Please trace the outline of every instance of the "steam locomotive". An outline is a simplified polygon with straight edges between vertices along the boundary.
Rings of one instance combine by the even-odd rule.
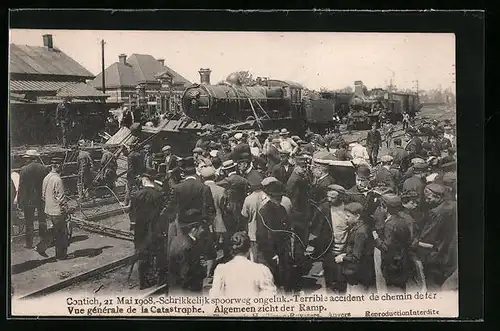
[[[411,95],[391,93],[390,97],[386,94],[368,97],[364,93],[359,93],[358,88],[360,81],[355,82],[356,93],[322,93],[319,98],[309,98],[304,96],[304,88],[299,84],[289,81],[270,79],[258,79],[256,84],[247,87],[241,84],[238,77],[229,76],[226,82],[214,85],[205,80],[200,84],[194,84],[186,89],[182,96],[182,109],[188,117],[203,124],[224,125],[252,121],[263,130],[276,129],[285,126],[296,132],[302,132],[308,129],[322,134],[336,125],[338,121],[353,111],[360,109],[366,110],[368,114],[384,109],[394,116],[390,118],[395,121],[400,119],[402,111],[411,109],[416,112],[418,99]]]

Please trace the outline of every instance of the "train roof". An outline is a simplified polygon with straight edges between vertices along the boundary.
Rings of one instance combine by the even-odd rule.
[[[292,88],[302,89],[304,88],[301,84],[294,82],[285,80],[269,79],[268,78],[267,82],[269,86],[288,86]]]

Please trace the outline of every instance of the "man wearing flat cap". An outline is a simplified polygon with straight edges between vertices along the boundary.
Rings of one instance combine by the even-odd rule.
[[[276,138],[271,140],[271,145],[268,147],[266,157],[267,155],[267,165],[268,173],[271,174],[273,167],[278,164],[281,162],[280,151],[281,147],[280,145],[281,141]]]
[[[429,290],[439,290],[443,284],[457,269],[458,259],[457,244],[458,246],[457,231],[456,201],[449,199],[445,199],[446,193],[446,189],[443,185],[432,183],[425,187],[425,195],[426,203],[429,209],[425,217],[425,224],[417,240],[413,242],[418,256],[422,262],[426,279],[426,284]]]
[[[257,213],[256,232],[257,256],[256,262],[268,266],[273,274],[277,288],[283,287],[287,293],[292,290],[290,279],[291,275],[289,271],[292,263],[290,259],[291,245],[291,234],[283,231],[290,231],[287,214],[281,203],[282,198],[284,194],[284,185],[275,178],[269,177],[264,179],[261,183],[265,194],[263,195],[260,208]]]
[[[133,192],[137,191],[138,185],[137,178],[145,172],[144,155],[132,146],[130,151],[125,152],[127,159],[127,173],[126,175],[127,179],[127,183],[125,189],[125,200],[123,205],[128,206],[130,202],[131,196]]]
[[[139,283],[140,289],[148,288],[154,284],[154,270],[152,270],[155,257],[159,255],[158,247],[163,238],[166,237],[167,231],[166,224],[161,224],[160,220],[160,216],[163,206],[163,196],[161,191],[155,188],[154,181],[156,173],[154,169],[146,169],[144,173],[140,175],[141,187],[137,192],[132,195],[130,209],[129,213],[131,222],[131,226],[134,230],[134,244],[138,257]]]
[[[88,192],[92,184],[92,170],[94,166],[93,160],[89,152],[84,149],[84,141],[80,140],[78,144],[78,154],[77,159],[78,177],[77,181],[78,195],[80,200],[88,197]]]
[[[345,252],[339,255],[335,258],[335,262],[340,264],[342,268],[342,272],[347,282],[347,291],[350,293],[366,293],[375,286],[374,258],[373,256],[374,250],[374,241],[372,236],[370,223],[365,215],[364,208],[360,203],[354,202],[344,206],[344,210],[347,216],[348,235],[346,241]]]
[[[171,147],[170,145],[166,145],[162,148],[162,152],[164,156],[165,172],[167,172],[177,167],[177,156],[172,154]]]
[[[383,228],[372,233],[375,243],[376,248],[380,251],[380,268],[388,291],[398,291],[396,292],[406,291],[406,284],[413,270],[409,253],[411,242],[411,234],[410,229],[406,220],[400,213],[402,209],[402,204],[401,197],[390,193],[382,195],[381,200],[381,206],[387,217]],[[376,259],[376,268],[378,268],[378,259]],[[374,255],[378,255],[377,250]],[[379,285],[379,280],[376,284]]]
[[[35,150],[28,150],[23,156],[29,163],[22,167],[19,174],[18,199],[18,204],[24,213],[25,223],[26,228],[25,235],[25,248],[33,248],[33,237],[35,216],[35,209],[37,212],[37,220],[40,234],[44,236],[47,230],[47,226],[45,218],[44,207],[42,199],[42,184],[45,177],[48,173],[49,169],[38,162],[39,158],[39,153]]]
[[[167,295],[180,295],[201,294],[203,289],[203,281],[206,276],[206,268],[201,265],[201,258],[206,248],[204,240],[206,233],[205,221],[201,211],[197,209],[189,209],[184,212],[185,221],[180,225],[178,234],[172,239],[169,252],[168,260]]]
[[[393,157],[389,155],[385,155],[381,157],[381,165],[377,168],[375,172],[374,185],[381,187],[391,188],[394,193],[396,193],[399,191],[399,184],[401,175],[398,169],[392,167]]]
[[[67,230],[67,217],[69,212],[68,203],[63,182],[61,177],[63,158],[59,157],[53,157],[51,161],[52,166],[51,171],[44,177],[42,185],[42,199],[45,203],[44,210],[47,218],[52,222],[54,235],[55,247],[55,258],[59,260],[63,260],[67,259],[67,249],[69,245],[69,238]],[[50,245],[51,239],[47,232],[35,249],[42,256],[47,257],[46,250]]]
[[[244,201],[246,197],[249,185],[247,180],[238,173],[238,164],[232,160],[228,160],[223,163],[222,168],[223,172],[226,174],[226,178],[218,182],[217,185],[225,188],[226,203],[222,212],[225,224],[228,231],[231,235],[236,232],[242,230],[246,230],[246,225],[242,218],[241,213]]]
[[[428,166],[425,162],[417,162],[413,165],[411,169],[413,173],[411,177],[405,180],[403,184],[402,189],[403,194],[409,192],[416,192],[419,196],[420,206],[423,206],[424,198],[424,190],[426,183],[426,177]]]
[[[409,155],[407,151],[406,150],[402,148],[402,142],[401,138],[395,138],[393,141],[394,144],[392,149],[390,150],[389,155],[393,157],[393,163],[402,173],[406,172],[408,166],[409,158],[408,160]]]
[[[342,274],[341,267],[335,260],[337,256],[345,252],[345,247],[347,235],[347,215],[344,210],[344,188],[338,185],[330,185],[327,189],[327,200],[318,206],[314,206],[314,212],[311,227],[311,246],[306,250],[310,252],[313,247],[312,255],[316,258],[323,257],[323,267],[326,286],[328,291],[336,293],[345,293],[347,286],[345,279]]]

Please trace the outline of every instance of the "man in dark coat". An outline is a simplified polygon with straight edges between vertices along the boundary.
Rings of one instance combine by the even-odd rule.
[[[94,166],[93,160],[90,154],[84,147],[85,142],[83,140],[78,142],[78,148],[79,150],[77,158],[78,176],[77,185],[79,198],[82,199],[89,197],[89,190],[92,184],[92,170]]]
[[[375,186],[391,188],[394,193],[399,193],[399,186],[401,175],[398,169],[392,167],[393,157],[389,155],[384,155],[381,159],[381,165],[376,169],[375,174],[374,182]]]
[[[272,139],[272,144],[271,144],[266,152],[267,159],[268,173],[270,174],[275,165],[279,164],[281,162],[280,153],[280,143],[281,143],[280,139],[275,138],[277,139]]]
[[[406,291],[406,283],[410,276],[412,271],[411,261],[409,253],[411,236],[410,229],[406,220],[401,215],[402,206],[401,197],[394,194],[386,194],[382,196],[382,208],[388,215],[384,225],[382,234],[379,238],[377,231],[373,231],[372,234],[375,241],[375,246],[381,250],[381,267],[388,291]]]
[[[241,212],[245,198],[249,189],[249,182],[238,173],[238,164],[231,160],[223,162],[222,169],[226,174],[228,176],[216,184],[224,188],[225,188],[225,198],[226,204],[224,207],[222,212],[225,225],[227,230],[230,235],[238,231],[244,230],[246,226],[242,216],[241,217]]]
[[[127,206],[129,204],[132,193],[137,190],[137,177],[144,173],[145,169],[143,155],[132,146],[131,148],[124,151],[124,155],[127,156],[127,172],[126,176],[127,180],[125,195],[125,200],[123,205]]]
[[[457,252],[457,233],[456,202],[452,199],[445,199],[445,195],[446,191],[445,187],[439,184],[432,183],[425,187],[425,196],[427,205],[431,208],[426,214],[425,219],[425,224],[417,240],[414,241],[414,246],[418,256],[422,262],[427,286],[429,290],[435,290],[440,289],[446,279],[452,275],[457,268],[458,253]]]
[[[27,248],[33,248],[33,240],[35,213],[36,209],[39,233],[42,238],[46,235],[47,229],[47,225],[45,217],[44,206],[42,199],[42,184],[45,177],[49,172],[50,169],[37,162],[39,155],[36,150],[28,150],[24,156],[30,163],[22,167],[20,171],[18,194],[18,204],[23,209],[26,227],[25,246]]]
[[[201,263],[201,257],[204,253],[205,245],[203,241],[204,233],[206,231],[205,222],[201,211],[197,209],[189,209],[184,212],[183,222],[179,223],[179,232],[172,240],[170,245],[168,261],[167,294],[172,295],[178,295],[201,294],[203,287],[203,281],[206,275],[206,270]]]
[[[286,184],[286,196],[290,198],[292,205],[292,211],[290,216],[291,222],[296,232],[300,235],[302,240],[306,243],[308,236],[308,230],[310,210],[310,205],[312,182],[312,175],[307,166],[307,157],[303,155],[299,155],[296,159],[296,164],[291,175]]]
[[[366,148],[369,155],[371,165],[374,166],[377,164],[377,159],[379,150],[382,146],[382,140],[380,132],[377,130],[377,126],[378,125],[374,124],[372,126],[372,130],[369,131],[367,135],[366,142]]]
[[[422,141],[416,134],[416,132],[412,131],[408,131],[406,136],[410,139],[409,140],[405,148],[409,155],[409,159],[411,159],[417,157],[422,156],[423,150]]]
[[[290,227],[285,209],[280,203],[284,192],[284,185],[275,178],[269,177],[262,181],[262,185],[265,193],[261,207],[257,213],[256,232],[256,237],[257,255],[256,262],[264,264],[270,269],[273,274],[276,286],[283,287],[288,292],[293,289],[290,279],[291,255],[291,244],[290,231]]]
[[[411,177],[405,180],[402,186],[402,190],[403,194],[411,192],[417,193],[419,197],[419,206],[422,207],[424,200],[424,190],[426,183],[426,171],[428,167],[426,163],[418,162],[413,165],[413,173]]]
[[[204,235],[200,237],[200,242],[203,246],[202,253],[206,260],[214,260],[216,256],[213,243],[213,237],[210,230],[210,226],[214,222],[216,211],[211,190],[208,186],[204,185],[200,178],[196,174],[195,161],[193,157],[188,157],[180,160],[181,173],[184,179],[172,189],[172,195],[169,199],[166,209],[168,214],[167,219],[169,223],[177,224],[178,226],[189,223],[191,218],[187,215],[187,211],[192,210],[196,210],[201,211],[201,218],[203,222],[204,231]]]
[[[153,181],[155,174],[154,169],[149,169],[141,177],[142,188],[132,196],[130,210],[130,217],[134,230],[134,243],[139,262],[138,266],[140,289],[148,288],[153,285],[152,279],[154,274],[153,265],[154,259],[159,255],[158,248],[160,242],[167,232],[166,226],[160,222],[160,214],[163,207],[163,196],[161,191],[155,188]]]
[[[317,204],[321,203],[322,200],[326,198],[326,194],[328,186],[335,184],[335,179],[330,175],[329,170],[329,160],[333,160],[333,156],[331,154],[324,152],[318,152],[314,157],[312,167],[313,180],[311,196],[312,200]]]
[[[281,162],[273,167],[271,171],[271,176],[276,178],[281,182],[286,184],[291,175],[294,167],[293,166],[290,154],[287,150],[280,150],[280,152]]]
[[[365,292],[374,287],[375,283],[374,258],[374,241],[370,230],[371,227],[367,218],[365,217],[364,208],[361,204],[354,202],[345,205],[344,210],[347,215],[347,221],[349,229],[346,243],[345,252],[336,258],[336,262],[340,263],[342,267],[342,272],[345,277],[349,287],[352,289],[352,292]]]
[[[393,164],[399,168],[401,172],[405,172],[407,169],[409,162],[409,155],[407,151],[402,148],[402,143],[401,138],[397,138],[395,139],[394,140],[394,146],[389,153],[389,155],[393,157]]]

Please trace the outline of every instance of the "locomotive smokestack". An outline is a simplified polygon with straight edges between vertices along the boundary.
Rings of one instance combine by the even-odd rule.
[[[210,78],[211,70],[209,69],[205,69],[201,68],[199,71],[200,77],[200,82],[201,84],[205,84],[210,85]]]
[[[357,96],[365,96],[364,89],[364,85],[362,81],[355,81],[354,84],[354,94]]]

